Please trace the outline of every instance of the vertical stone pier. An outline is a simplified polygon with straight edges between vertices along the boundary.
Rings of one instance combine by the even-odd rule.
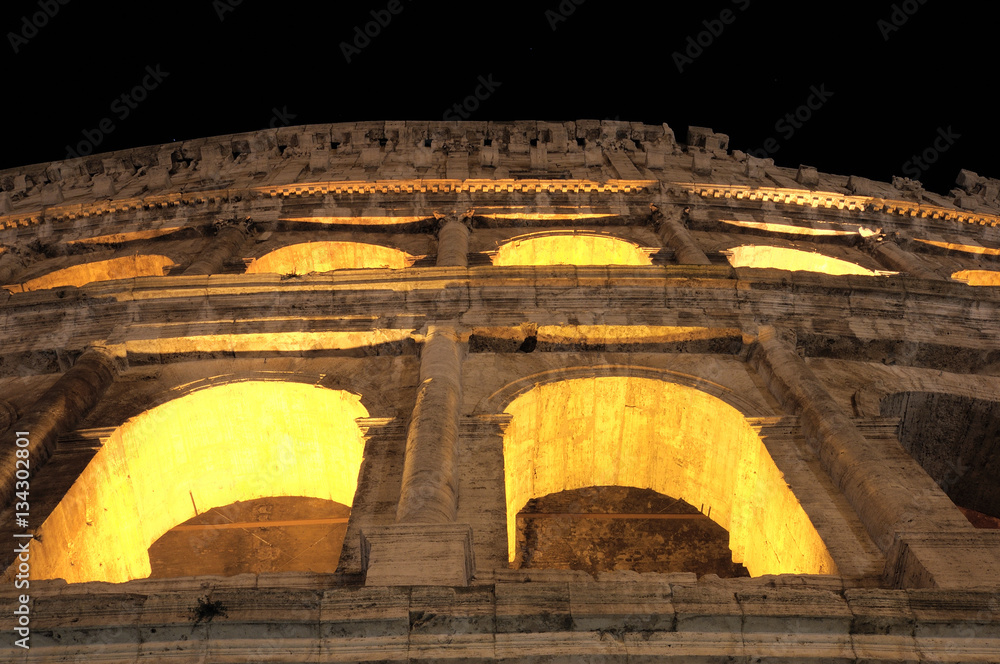
[[[750,356],[751,363],[764,379],[770,391],[786,410],[799,416],[803,432],[826,471],[856,511],[873,541],[887,555],[886,576],[897,585],[954,588],[974,588],[978,577],[958,564],[957,556],[949,554],[941,542],[958,538],[968,540],[968,546],[952,549],[962,553],[962,563],[968,562],[971,553],[980,569],[1000,574],[1000,558],[985,545],[975,548],[975,543],[984,538],[996,539],[976,531],[946,495],[901,446],[893,450],[867,440],[791,345],[780,338],[774,328],[761,326]]]
[[[472,553],[472,531],[469,525],[455,523],[458,501],[458,439],[461,402],[461,370],[464,347],[454,325],[436,325],[429,328],[421,350],[420,377],[414,408],[408,429],[402,481],[395,526],[369,528],[362,532],[362,565],[366,571],[366,585],[468,585],[475,568]]]
[[[665,214],[656,207],[651,205],[652,217],[655,228],[666,245],[673,250],[676,262],[682,265],[709,265],[711,262],[695,241],[676,213],[672,212]]]
[[[210,241],[206,247],[182,273],[186,276],[209,275],[221,273],[225,264],[235,256],[244,243],[250,231],[249,222],[225,222],[220,224],[216,237]]]
[[[72,367],[66,372],[33,404],[28,412],[11,427],[11,432],[27,432],[30,472],[34,475],[53,453],[59,435],[72,430],[86,418],[112,383],[116,373],[114,356],[104,347],[91,347],[83,352]],[[0,474],[2,506],[9,503],[15,488],[16,448],[11,445],[0,461]]]

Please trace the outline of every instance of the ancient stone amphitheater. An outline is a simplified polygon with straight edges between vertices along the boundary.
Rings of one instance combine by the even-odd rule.
[[[776,165],[728,148],[728,136],[693,127],[679,143],[671,128],[623,122],[381,122],[293,127],[130,150],[0,172],[0,429],[4,626],[3,662],[189,662],[749,662],[828,663],[1000,662],[1000,182],[965,171],[946,197],[903,178],[887,183]]]

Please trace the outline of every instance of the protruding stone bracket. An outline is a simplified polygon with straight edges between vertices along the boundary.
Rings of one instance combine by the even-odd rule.
[[[367,586],[468,586],[475,573],[472,530],[468,524],[400,524],[367,528],[361,534],[361,557]]]
[[[254,224],[250,218],[218,220],[212,226],[216,236],[209,244],[192,262],[183,272],[185,276],[218,274],[222,271],[226,263],[237,255],[247,237],[254,232]]]
[[[897,233],[887,234],[880,232],[861,240],[860,247],[865,250],[882,265],[889,268],[917,278],[937,281],[944,280],[941,276],[929,269],[915,256],[900,246],[900,239]]]
[[[695,242],[687,229],[682,222],[679,208],[674,207],[668,214],[664,214],[657,206],[650,204],[653,224],[665,245],[672,249],[678,264],[687,265],[708,265],[712,263],[707,256]]]
[[[885,576],[894,586],[903,588],[1000,589],[1000,530],[979,530],[967,533],[941,532],[912,532],[898,533],[893,545],[887,554]]]

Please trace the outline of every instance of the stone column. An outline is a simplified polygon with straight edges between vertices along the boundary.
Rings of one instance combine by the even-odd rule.
[[[695,242],[689,232],[680,219],[680,215],[674,212],[668,215],[663,214],[656,206],[651,205],[653,222],[665,245],[671,248],[674,252],[676,263],[683,265],[708,265],[712,262]]]
[[[233,258],[241,248],[250,232],[251,225],[248,219],[244,221],[230,221],[218,223],[216,235],[207,246],[183,272],[184,276],[207,275],[218,274],[222,272],[225,263]]]
[[[455,520],[458,496],[457,459],[458,431],[461,400],[461,344],[453,327],[431,326],[421,352],[420,371],[420,383],[407,437],[406,452],[400,499],[397,510],[397,523],[447,523]]]
[[[468,225],[464,220],[453,217],[439,219],[437,260],[436,265],[440,267],[468,267],[469,238],[471,233]]]
[[[927,267],[914,255],[903,249],[892,238],[883,238],[879,240],[872,238],[872,242],[868,245],[872,256],[882,264],[891,269],[917,278],[941,281],[942,277]]]
[[[866,439],[802,358],[769,327],[762,327],[751,350],[750,362],[764,379],[770,391],[787,411],[798,416],[804,435],[816,452],[821,464],[853,507],[874,542],[887,556],[886,575],[902,584],[901,579],[917,585],[962,587],[974,585],[975,581],[958,572],[955,556],[940,555],[939,547],[924,546],[924,552],[934,550],[930,555],[920,555],[907,541],[924,543],[927,534],[965,537],[971,540],[976,538],[975,530],[935,483],[903,449],[889,449]],[[973,554],[982,568],[999,571],[1000,559],[994,554]]]
[[[362,556],[367,585],[467,585],[474,570],[471,527],[454,523],[458,504],[458,433],[461,404],[461,378],[463,345],[454,326],[430,326],[421,353],[419,382],[415,405],[408,430],[401,488],[394,526],[366,529],[362,534]]]
[[[72,367],[64,374],[33,404],[28,413],[15,423],[9,431],[9,435],[27,432],[29,458],[30,464],[29,471],[33,477],[52,454],[59,436],[74,429],[91,412],[113,381],[116,372],[114,358],[108,350],[100,347],[92,347],[84,352]],[[14,491],[16,467],[16,448],[12,445],[5,445],[6,451],[0,463],[0,490],[4,505],[8,504]]]

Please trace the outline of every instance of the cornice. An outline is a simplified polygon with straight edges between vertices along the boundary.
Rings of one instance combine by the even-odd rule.
[[[798,189],[687,182],[662,182],[658,180],[609,180],[601,182],[583,179],[550,180],[544,179],[404,179],[400,180],[357,181],[338,180],[172,193],[68,205],[51,206],[29,212],[14,212],[0,216],[0,229],[26,227],[47,221],[56,222],[134,211],[143,211],[266,199],[299,199],[332,196],[357,196],[447,194],[574,194],[619,195],[623,194],[659,196],[664,191],[694,195],[706,200],[769,202],[794,206],[886,214],[892,216],[950,221],[965,224],[995,227],[1000,225],[1000,216],[904,200],[848,195],[826,191],[811,191]]]

